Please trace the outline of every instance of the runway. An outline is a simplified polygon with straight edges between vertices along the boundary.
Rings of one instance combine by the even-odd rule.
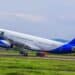
[[[24,56],[17,54],[0,54],[0,57],[10,57],[21,58],[25,58],[29,59],[27,58],[36,59],[40,59],[53,60],[70,60],[75,61],[75,56],[61,56],[57,55],[59,56],[55,55],[52,55],[43,57],[31,56]]]

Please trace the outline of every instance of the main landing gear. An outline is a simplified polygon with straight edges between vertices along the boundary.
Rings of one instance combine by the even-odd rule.
[[[44,52],[38,52],[37,51],[36,56],[43,57],[47,54]]]
[[[47,56],[46,55],[46,53],[44,52],[38,52],[37,51],[36,56],[41,57]],[[22,56],[28,56],[28,52],[26,51],[21,50],[20,53]]]
[[[21,51],[19,51],[22,56],[28,56],[28,50],[27,50],[23,48],[21,49],[19,50]],[[38,51],[37,53],[36,51],[36,56],[41,57],[42,57],[46,56],[46,52]]]
[[[19,51],[22,56],[28,56],[28,50],[27,50],[23,48],[24,49],[20,49],[20,51]]]

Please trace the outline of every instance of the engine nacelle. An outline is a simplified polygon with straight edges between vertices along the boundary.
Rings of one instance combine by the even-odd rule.
[[[7,48],[12,48],[13,46],[13,45],[10,41],[6,40],[0,40],[0,47]]]

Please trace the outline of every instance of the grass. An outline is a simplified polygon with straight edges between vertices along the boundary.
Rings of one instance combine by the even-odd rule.
[[[75,75],[75,61],[71,60],[72,61],[68,60],[63,60],[65,61],[61,60],[52,60],[39,58],[34,59],[36,58],[22,57],[16,57],[18,56],[10,57],[2,57],[1,55],[0,60],[0,75]],[[10,50],[8,51],[2,50],[1,49],[0,54],[19,54],[18,51],[14,51]],[[30,54],[32,53],[30,52],[29,52]],[[33,55],[35,55],[34,52]],[[59,56],[61,56],[60,54]]]
[[[38,58],[40,59],[36,58],[36,59],[21,57],[17,58],[18,57],[0,57],[0,75],[75,75],[75,61],[68,61],[64,60],[66,61],[56,60],[50,60],[44,59]]]

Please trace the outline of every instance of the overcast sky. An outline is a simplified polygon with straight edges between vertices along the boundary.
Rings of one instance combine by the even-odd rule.
[[[17,31],[38,36],[50,39],[53,38],[57,38],[70,39],[75,38],[75,0],[0,0],[0,28],[3,28]]]

